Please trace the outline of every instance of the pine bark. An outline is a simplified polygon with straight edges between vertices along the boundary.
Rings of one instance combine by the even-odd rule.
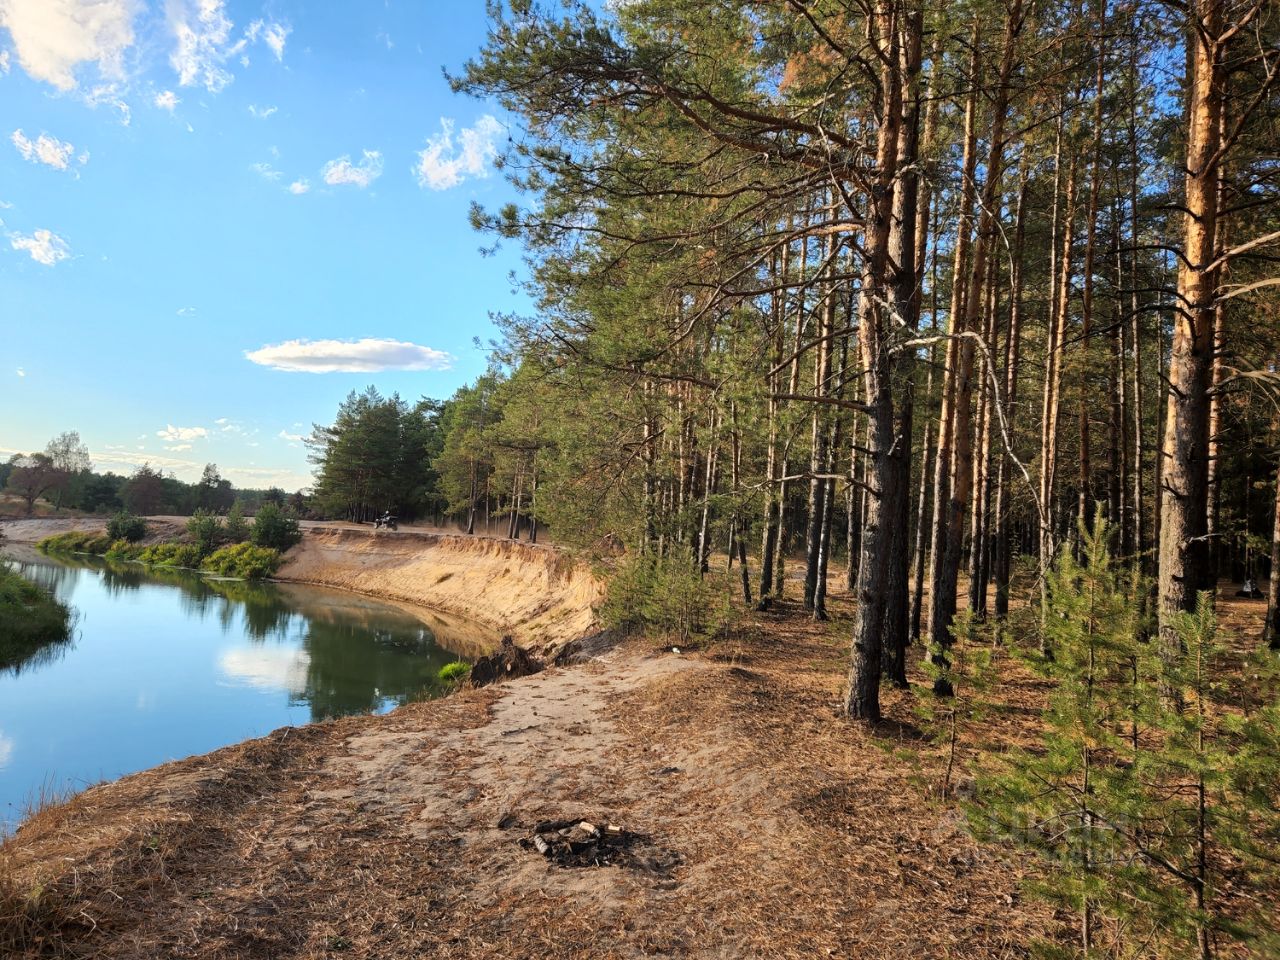
[[[1189,96],[1182,255],[1179,259],[1178,290],[1168,374],[1168,393],[1162,446],[1161,509],[1157,584],[1161,655],[1171,666],[1182,655],[1175,615],[1194,609],[1199,592],[1210,589],[1207,540],[1210,387],[1214,349],[1218,199],[1217,168],[1223,93],[1220,41],[1223,25],[1222,0],[1192,0],[1192,21],[1187,31]]]

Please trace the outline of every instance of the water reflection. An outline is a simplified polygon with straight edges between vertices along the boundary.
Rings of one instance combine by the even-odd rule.
[[[85,557],[52,559],[32,550],[5,548],[17,570],[55,592],[79,612],[78,639],[18,674],[0,674],[0,828],[18,810],[26,795],[43,784],[79,786],[266,733],[281,726],[387,709],[439,693],[438,669],[461,656],[471,658],[497,642],[490,631],[424,611],[314,587],[205,578],[188,571],[158,569]]]

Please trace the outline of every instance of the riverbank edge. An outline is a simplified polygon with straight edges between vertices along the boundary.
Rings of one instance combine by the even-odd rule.
[[[594,610],[605,595],[603,584],[586,565],[551,546],[411,528],[390,533],[338,522],[303,521],[303,541],[285,553],[282,565],[271,580],[333,588],[367,597],[421,608],[474,622],[500,636],[507,635],[543,659],[552,661],[570,645],[601,632]],[[0,530],[12,544],[34,544],[56,533],[105,529],[106,518],[41,518],[0,521]],[[184,536],[183,517],[148,517],[149,538],[172,539]]]

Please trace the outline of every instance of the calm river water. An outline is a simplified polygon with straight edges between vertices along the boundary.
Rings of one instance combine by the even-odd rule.
[[[186,572],[158,572],[135,564],[115,565],[92,559],[55,560],[28,549],[13,548],[8,562],[32,580],[45,584],[78,612],[72,641],[45,650],[23,665],[0,671],[0,829],[21,819],[28,802],[39,790],[78,790],[99,781],[265,734],[279,727],[358,713],[384,712],[406,702],[436,695],[439,667],[463,655],[474,655],[492,639],[480,628],[322,588],[207,579]]]

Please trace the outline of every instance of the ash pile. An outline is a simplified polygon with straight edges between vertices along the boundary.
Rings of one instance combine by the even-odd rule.
[[[600,825],[586,819],[564,819],[538,821],[531,836],[520,838],[518,846],[538,853],[551,863],[566,868],[616,867],[651,873],[663,878],[670,878],[673,870],[683,864],[683,857],[671,849],[655,844],[650,836],[628,830],[603,820]],[[516,818],[510,815],[499,822],[500,829],[515,826]]]

